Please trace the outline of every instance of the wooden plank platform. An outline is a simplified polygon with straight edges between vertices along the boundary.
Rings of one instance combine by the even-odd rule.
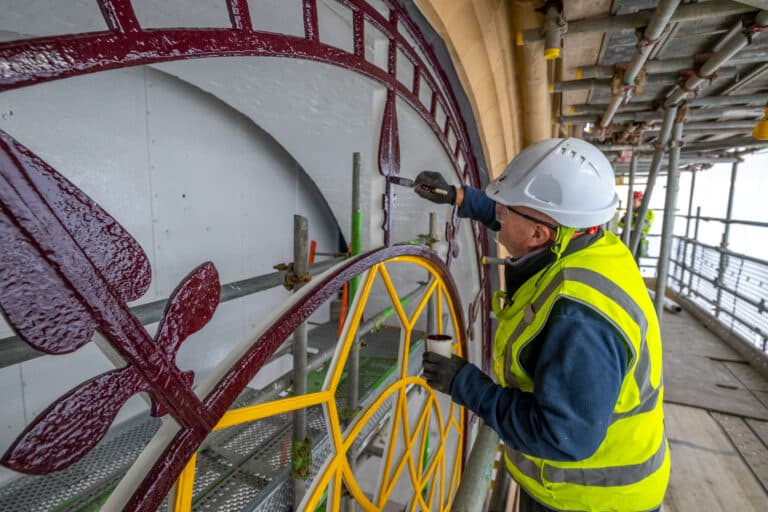
[[[678,314],[665,314],[662,329],[664,352],[665,412],[672,461],[670,484],[663,506],[663,512],[714,511],[768,511],[768,420],[768,389],[768,383],[734,351],[701,325],[690,315],[684,311]]]
[[[709,410],[768,421],[768,408],[757,394],[768,390],[768,383],[744,361],[738,354],[703,327],[690,315],[684,311],[678,314],[665,314],[663,327],[665,402],[694,406]]]
[[[768,496],[731,441],[707,411],[696,408],[670,404],[664,406],[672,460],[670,483],[663,505],[663,512],[719,511],[726,512],[762,512],[768,509]]]

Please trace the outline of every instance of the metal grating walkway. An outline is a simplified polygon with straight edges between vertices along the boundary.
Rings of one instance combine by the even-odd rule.
[[[293,488],[290,477],[291,459],[292,419],[291,414],[281,414],[248,424],[216,432],[209,436],[199,450],[193,494],[193,511],[272,511],[291,510]],[[118,481],[158,429],[161,423],[158,418],[139,417],[111,430],[102,442],[79,462],[65,470],[44,476],[24,476],[0,489],[0,509],[4,512],[81,512],[98,510]],[[395,367],[400,334],[398,329],[384,329],[366,337],[366,346],[361,350],[360,377],[361,408],[365,409],[376,397],[375,390],[387,386],[396,380]],[[318,406],[307,409],[308,433],[313,442],[313,477],[317,473],[330,451],[322,408]],[[392,401],[390,397],[365,427],[350,452],[358,457],[387,421]],[[311,333],[311,345],[321,351],[335,343],[335,327],[320,326]],[[422,341],[414,342],[409,358],[409,373],[413,374],[421,365]],[[252,389],[246,389],[232,407],[249,406],[260,393]],[[308,375],[309,390],[321,384],[325,374],[325,368]],[[346,377],[343,377],[337,399],[340,412],[346,404]],[[158,510],[168,510],[166,504]]]

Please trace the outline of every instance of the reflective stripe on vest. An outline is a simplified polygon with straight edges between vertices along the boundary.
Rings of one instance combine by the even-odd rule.
[[[621,413],[614,413],[610,419],[611,424],[618,420],[655,409],[658,399],[660,386],[654,390],[650,382],[650,356],[646,341],[646,335],[648,327],[647,320],[642,310],[635,300],[621,288],[613,282],[597,272],[583,268],[566,268],[557,274],[533,303],[525,306],[523,317],[511,335],[505,351],[504,373],[507,386],[517,387],[517,380],[511,370],[512,366],[513,350],[514,341],[518,339],[526,328],[534,321],[535,313],[541,309],[556,289],[566,281],[575,281],[591,287],[604,295],[613,299],[639,327],[641,335],[641,342],[639,358],[634,370],[634,379],[638,386],[640,395],[640,402],[634,409]],[[624,332],[612,320],[599,311],[595,309],[620,332]],[[627,344],[636,358],[633,345],[627,340]]]
[[[547,483],[575,484],[584,486],[607,487],[629,485],[639,482],[651,475],[661,468],[665,458],[667,448],[666,437],[662,436],[661,444],[655,453],[647,460],[639,464],[601,468],[562,468],[545,465],[542,478],[542,470],[535,462],[505,445],[506,455],[518,470],[526,476],[543,486]]]

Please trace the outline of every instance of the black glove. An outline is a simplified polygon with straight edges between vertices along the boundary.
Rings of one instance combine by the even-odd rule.
[[[456,196],[456,191],[454,187],[448,184],[440,173],[432,171],[422,171],[416,176],[415,180],[414,191],[420,196],[435,203],[442,204],[455,204]]]
[[[454,355],[450,358],[431,352],[425,350],[423,354],[423,375],[428,384],[436,390],[450,395],[452,383],[455,375],[469,362],[458,356]]]

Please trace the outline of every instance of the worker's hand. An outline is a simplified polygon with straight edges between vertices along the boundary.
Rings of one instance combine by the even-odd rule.
[[[468,362],[459,356],[453,355],[450,359],[439,354],[425,350],[423,357],[423,375],[428,384],[436,390],[450,395],[452,382],[455,376]]]
[[[456,198],[456,189],[448,183],[440,173],[432,171],[422,171],[416,176],[415,180],[414,191],[420,196],[435,203],[442,204],[455,204]]]

